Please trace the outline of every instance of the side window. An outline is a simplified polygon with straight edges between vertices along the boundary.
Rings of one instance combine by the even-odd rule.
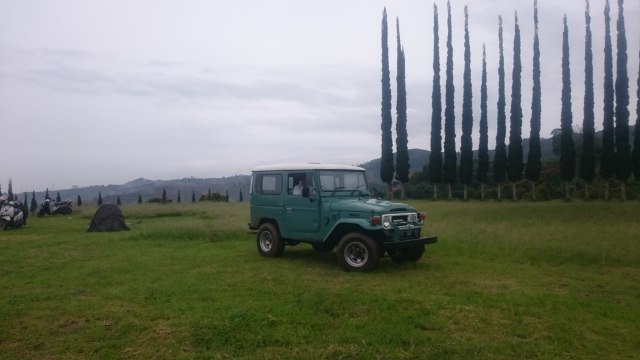
[[[259,194],[270,195],[277,195],[281,193],[282,185],[282,174],[261,174],[256,176],[255,187],[255,192]]]
[[[293,195],[302,195],[302,189],[307,188],[311,190],[314,189],[313,172],[299,172],[295,173],[288,173],[288,194]]]

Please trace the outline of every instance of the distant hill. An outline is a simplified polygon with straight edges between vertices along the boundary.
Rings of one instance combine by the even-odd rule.
[[[197,199],[210,191],[224,195],[228,192],[230,201],[238,201],[242,190],[244,201],[248,201],[250,181],[250,175],[236,175],[231,177],[213,178],[196,178],[192,177],[172,180],[152,180],[141,178],[133,180],[121,185],[100,185],[78,188],[59,190],[52,190],[48,193],[54,199],[59,192],[62,199],[72,200],[75,204],[78,196],[80,196],[84,204],[96,203],[100,192],[105,203],[115,203],[118,195],[123,203],[136,203],[140,195],[144,203],[151,198],[161,198],[163,189],[167,191],[167,200],[177,201],[177,195],[179,190],[182,202],[190,202],[194,191]],[[430,151],[416,148],[409,150],[410,168],[411,173],[422,170],[429,161]],[[372,185],[381,188],[382,184],[379,177],[380,157],[359,165],[367,170],[367,175]],[[549,160],[557,157],[553,152],[553,138],[541,138],[542,161]],[[529,139],[523,139],[524,162],[528,156]],[[44,192],[36,192],[36,199],[39,204],[44,200]],[[596,133],[596,144],[601,144],[602,131]],[[491,162],[494,156],[494,150],[489,150]],[[634,126],[630,126],[630,134],[633,134]],[[477,159],[477,149],[474,153],[474,159]],[[19,199],[23,200],[23,195],[19,193]],[[28,201],[31,201],[31,194],[28,194]],[[580,135],[575,135],[577,141]]]
[[[414,149],[409,149],[410,169],[411,173],[422,170],[424,166],[429,163],[430,151],[421,149]],[[546,139],[542,138],[541,141],[541,151],[542,155],[541,157],[543,161],[552,158],[557,157],[553,152],[553,140],[550,138]],[[379,178],[379,172],[381,161],[380,157],[359,165]],[[524,150],[523,160],[526,162],[529,146],[529,139],[523,139],[523,152]],[[494,156],[495,150],[489,150],[490,161]],[[473,156],[477,161],[478,153],[476,149]]]

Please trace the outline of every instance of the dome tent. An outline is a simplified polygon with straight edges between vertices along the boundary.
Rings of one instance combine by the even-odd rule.
[[[113,204],[104,204],[99,207],[91,221],[88,231],[91,232],[120,231],[129,229],[126,225],[121,211],[119,207]]]

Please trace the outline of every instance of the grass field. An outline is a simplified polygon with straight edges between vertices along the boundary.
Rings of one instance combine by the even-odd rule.
[[[283,258],[269,259],[258,256],[253,235],[247,233],[248,209],[247,203],[212,203],[153,205],[127,205],[122,208],[131,231],[116,233],[86,233],[94,207],[83,206],[70,216],[31,218],[25,228],[0,232],[0,358],[5,359],[148,359],[264,359],[560,359],[636,359],[640,350],[640,203],[598,202],[424,202],[410,203],[429,214],[428,232],[439,235],[440,242],[428,247],[424,257],[416,264],[397,265],[385,257],[373,273],[344,273],[332,253],[316,253],[308,246],[287,247]]]

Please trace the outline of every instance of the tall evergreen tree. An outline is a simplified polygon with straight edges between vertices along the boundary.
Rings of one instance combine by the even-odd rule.
[[[541,116],[541,76],[540,53],[538,30],[538,11],[537,0],[534,0],[534,32],[533,55],[533,80],[530,129],[529,144],[529,149],[525,171],[526,179],[532,183],[532,193],[533,199],[536,199],[536,182],[540,180],[541,164],[541,149],[540,138]]]
[[[163,204],[166,203],[167,199],[167,194],[165,189],[163,189],[162,192],[162,202]]]
[[[594,97],[593,66],[591,22],[589,0],[586,0],[585,23],[585,90],[583,106],[583,114],[584,114],[582,127],[583,131],[582,150],[580,154],[579,173],[580,178],[585,181],[585,198],[589,200],[589,184],[595,179],[595,152]]]
[[[23,204],[24,208],[25,220],[28,215],[29,211],[29,206],[27,196],[27,192],[25,192],[24,195],[24,199]],[[26,221],[25,224],[26,226]]]
[[[483,201],[485,198],[485,185],[489,168],[488,139],[488,124],[487,101],[488,98],[487,93],[487,80],[486,57],[486,48],[484,44],[483,45],[482,74],[480,99],[480,107],[481,111],[479,129],[480,127],[480,134],[478,156],[477,178],[481,186],[481,197]]]
[[[464,200],[468,200],[468,184],[472,181],[473,167],[473,156],[472,139],[473,121],[472,98],[471,67],[470,62],[471,62],[470,43],[468,27],[468,9],[466,5],[464,9],[465,19],[464,48],[463,94],[462,115],[462,127],[460,155],[460,179],[464,186]]]
[[[565,183],[565,196],[567,200],[570,198],[569,187],[569,183],[575,178],[575,148],[573,138],[572,120],[571,99],[570,64],[569,53],[568,30],[566,14],[564,20],[562,62],[562,80],[561,113],[561,133],[560,156],[560,166],[561,178]]]
[[[242,189],[240,189],[239,194],[239,202],[243,202],[243,196]]]
[[[80,196],[81,195],[77,195],[77,205],[79,208],[82,204],[82,200]]]
[[[178,190],[177,197],[177,203],[181,203],[181,195],[180,190]]]
[[[102,205],[103,201],[101,194],[101,192],[99,192],[97,204],[98,204],[98,206]]]
[[[506,176],[507,157],[505,139],[506,141],[506,108],[505,85],[504,53],[503,50],[503,34],[502,17],[499,15],[499,56],[498,79],[498,91],[497,114],[496,147],[494,157],[494,180],[497,184],[498,192],[498,200],[501,200],[501,188]]]
[[[442,180],[442,168],[443,164],[442,153],[442,105],[440,79],[440,62],[439,49],[438,12],[437,5],[434,3],[434,25],[433,29],[434,33],[433,72],[432,96],[431,133],[431,142],[430,140],[431,150],[429,164],[429,177],[433,187],[433,198],[437,201],[437,186]]]
[[[142,204],[142,199],[141,194],[139,194],[138,199],[138,204]]]
[[[12,185],[12,180],[13,179],[9,178],[8,189],[8,201],[13,201],[15,200]]]
[[[59,202],[61,201],[61,196],[59,192],[57,192],[56,201]]]
[[[35,197],[35,192],[33,189],[32,193],[31,204],[31,212],[32,214],[35,213],[36,209],[37,209],[38,205],[37,201]]]
[[[117,203],[116,201],[117,206],[121,206],[121,200],[119,194],[117,197]]]
[[[615,167],[616,177],[620,182],[622,200],[626,200],[626,192],[625,183],[631,175],[631,159],[629,131],[629,113],[628,106],[630,102],[629,87],[629,81],[627,71],[627,44],[625,30],[623,7],[623,0],[618,0],[617,41],[617,59],[615,89],[615,136],[616,158]]]
[[[192,194],[192,200],[191,198],[192,203],[195,203],[196,201],[195,189],[194,191],[193,189]]]
[[[640,181],[640,68],[639,70],[637,88],[636,120],[634,135],[634,146],[632,155],[633,163],[633,171],[636,181]]]
[[[46,188],[45,197],[45,199],[50,199],[50,197],[49,193],[48,188]]]
[[[451,9],[450,2],[447,2],[448,13],[447,26],[448,31],[447,36],[447,49],[446,72],[445,97],[445,129],[444,152],[444,161],[443,168],[444,180],[448,185],[448,191],[449,199],[452,200],[452,189],[453,185],[456,181],[456,165],[457,161],[456,156],[455,139],[456,135],[455,130],[455,90],[453,76],[453,57],[452,34]]]
[[[521,59],[521,50],[520,29],[518,23],[518,18],[516,12],[515,17],[514,44],[514,50],[511,99],[510,118],[510,134],[509,138],[507,166],[508,178],[512,185],[513,200],[517,199],[516,188],[516,182],[521,180],[523,169],[522,131],[522,127],[521,86],[521,74],[522,70]]]
[[[405,62],[404,49],[401,43],[399,23],[399,18],[396,19],[397,41],[397,74],[396,78],[397,84],[397,98],[396,111],[397,115],[396,126],[396,166],[395,170],[398,180],[403,184],[409,182],[409,160],[408,145],[407,122],[407,99],[405,75]],[[404,187],[401,185],[401,196],[404,197]]]
[[[382,27],[382,37],[381,41],[382,49],[382,105],[381,103],[382,116],[381,127],[382,135],[381,148],[382,146],[380,175],[381,179],[387,186],[387,190],[389,191],[394,172],[392,135],[391,131],[392,125],[392,114],[391,116],[392,102],[390,76],[388,46],[388,36],[387,13],[385,8],[383,12]]]
[[[600,177],[605,180],[605,200],[609,200],[609,180],[613,177],[615,160],[614,143],[615,132],[614,123],[614,100],[615,94],[613,76],[613,67],[612,46],[610,24],[610,5],[609,0],[606,0],[604,13],[605,19],[605,35],[604,58],[604,88],[603,127],[602,152],[600,166]]]

